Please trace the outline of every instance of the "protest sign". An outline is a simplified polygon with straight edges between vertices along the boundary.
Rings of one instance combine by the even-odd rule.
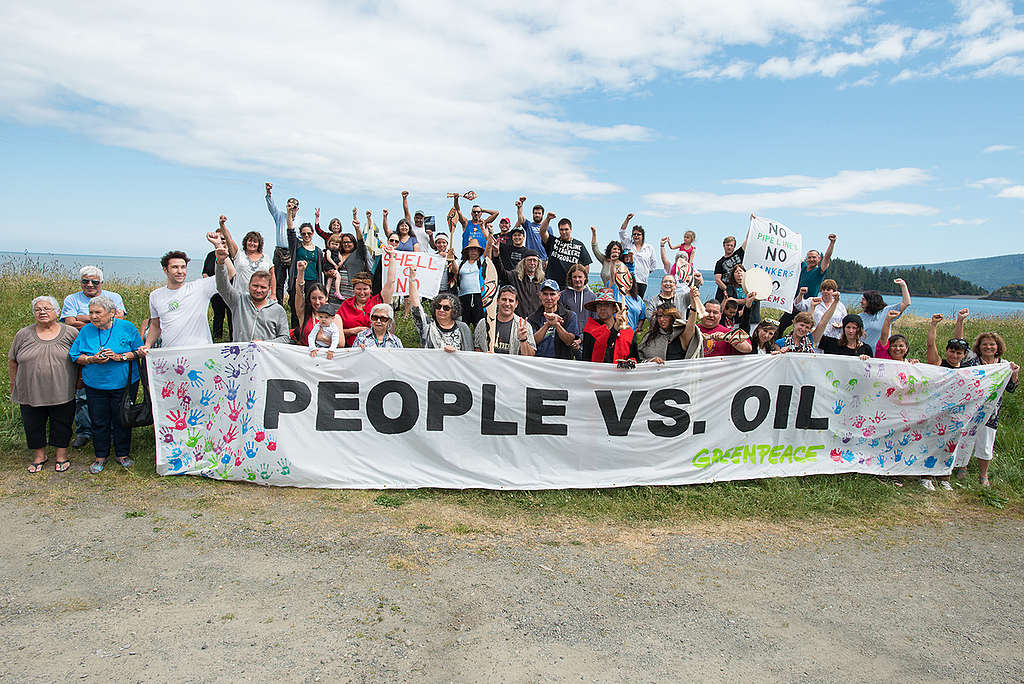
[[[273,485],[342,488],[421,487],[519,489],[674,484],[857,471],[882,475],[939,475],[951,472],[954,452],[995,410],[1010,374],[1009,363],[959,369],[845,357],[795,354],[707,359],[643,365],[629,372],[604,364],[433,350],[342,350],[331,360],[309,357],[306,348],[263,343],[152,350],[148,360],[156,430],[158,474],[187,474]]]
[[[802,255],[802,236],[778,222],[758,217],[752,215],[747,236],[743,264],[745,269],[749,271],[755,268],[763,269],[768,275],[771,281],[771,292],[765,298],[764,293],[760,293],[758,299],[762,299],[768,305],[789,312],[793,307],[794,299],[798,288]]]
[[[395,287],[395,294],[403,297],[407,295],[409,290],[409,278],[413,268],[415,268],[417,284],[420,296],[426,298],[432,298],[437,295],[440,287],[441,279],[447,271],[447,262],[444,256],[432,255],[422,252],[413,252],[397,251],[393,253],[398,261],[398,276]],[[384,252],[381,266],[385,278],[389,268],[391,257]]]

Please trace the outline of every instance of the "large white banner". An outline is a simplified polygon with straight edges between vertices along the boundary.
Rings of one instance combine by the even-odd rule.
[[[433,298],[438,294],[442,276],[447,272],[447,261],[445,257],[421,252],[412,252],[396,251],[395,257],[398,261],[398,275],[394,293],[402,298],[409,293],[409,279],[413,269],[415,269],[417,284],[420,296],[426,298]],[[385,279],[392,258],[385,252],[382,256],[382,274]]]
[[[343,350],[332,359],[310,358],[305,347],[256,343],[152,351],[148,359],[156,429],[158,474],[194,474],[261,484],[342,488],[418,487],[524,489],[670,484],[843,472],[926,475],[949,473],[957,446],[994,411],[1010,373],[1008,364],[949,370],[923,364],[795,354],[691,360],[624,370],[603,364],[434,350]]]
[[[743,264],[747,271],[757,267],[766,271],[772,283],[771,294],[763,300],[767,305],[789,312],[792,308],[798,287],[802,257],[802,236],[778,222],[752,215],[746,241]]]

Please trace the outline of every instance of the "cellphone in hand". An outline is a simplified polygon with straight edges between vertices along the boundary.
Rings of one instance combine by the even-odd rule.
[[[436,229],[435,216],[425,216],[423,223],[424,229],[427,231],[434,232]]]

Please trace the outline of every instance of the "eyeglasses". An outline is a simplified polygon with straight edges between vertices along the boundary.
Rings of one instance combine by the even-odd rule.
[[[82,278],[81,281],[82,284],[99,285],[102,281],[98,279]]]
[[[390,319],[390,317],[378,315],[370,316],[372,322],[388,322]]]

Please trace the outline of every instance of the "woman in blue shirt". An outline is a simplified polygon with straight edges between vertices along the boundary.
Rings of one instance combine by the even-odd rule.
[[[82,367],[82,380],[85,385],[87,405],[93,426],[94,461],[90,468],[90,473],[97,474],[102,471],[109,456],[112,437],[117,462],[127,469],[134,463],[130,457],[131,429],[120,422],[120,406],[130,374],[132,383],[131,392],[136,392],[139,374],[134,361],[144,355],[140,350],[144,342],[135,326],[126,320],[115,318],[115,303],[105,296],[96,296],[89,303],[90,323],[83,327],[71,347],[69,357]]]

